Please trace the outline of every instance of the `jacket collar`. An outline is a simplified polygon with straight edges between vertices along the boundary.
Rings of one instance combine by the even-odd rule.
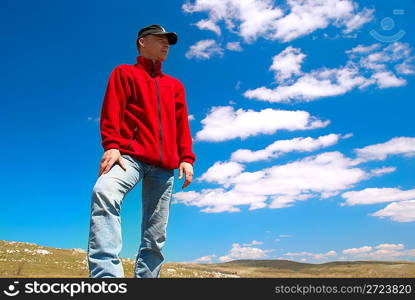
[[[152,60],[140,55],[138,56],[137,57],[137,62],[136,66],[137,66],[145,70],[149,75],[153,77],[152,74],[152,72],[154,72],[154,76],[158,75],[162,75],[161,67],[162,65],[161,61],[157,61],[154,64]]]

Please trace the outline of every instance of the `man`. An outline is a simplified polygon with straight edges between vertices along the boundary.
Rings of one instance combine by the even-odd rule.
[[[140,29],[136,43],[139,54],[135,65],[122,64],[114,68],[109,79],[101,111],[100,128],[104,152],[101,162],[97,181],[92,192],[90,228],[88,248],[89,277],[125,277],[119,255],[122,245],[120,210],[125,195],[142,179],[142,207],[141,242],[135,264],[134,273],[137,278],[147,277],[154,278],[160,277],[160,270],[164,257],[161,252],[166,240],[166,233],[174,179],[174,169],[179,168],[179,180],[185,173],[185,181],[181,189],[186,188],[192,181],[195,156],[192,150],[192,140],[188,120],[184,86],[179,80],[165,74],[161,70],[162,62],[167,58],[169,46],[177,43],[177,33],[168,32],[160,25],[154,24]]]

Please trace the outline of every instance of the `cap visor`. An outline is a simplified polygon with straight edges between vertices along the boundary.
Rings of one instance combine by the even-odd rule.
[[[160,33],[152,33],[155,35],[166,35],[168,39],[170,45],[173,45],[177,43],[178,38],[176,33],[172,32],[162,32]]]

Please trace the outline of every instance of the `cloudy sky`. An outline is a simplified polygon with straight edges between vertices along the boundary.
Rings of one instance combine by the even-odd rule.
[[[194,182],[183,191],[177,176],[170,216],[165,254],[167,261],[214,263],[238,259],[284,259],[315,263],[338,260],[415,260],[415,181],[415,146],[414,103],[415,67],[414,2],[409,0],[388,1],[362,0],[195,0],[189,1],[162,1],[155,4],[136,1],[2,1],[0,11],[4,46],[0,49],[4,67],[1,73],[2,103],[1,118],[3,146],[0,151],[3,162],[1,175],[3,208],[0,214],[0,239],[29,242],[61,248],[87,248],[90,198],[102,153],[99,129],[100,110],[109,74],[120,63],[134,64],[136,59],[135,38],[140,27],[157,23],[179,35],[178,44],[171,47],[168,59],[163,64],[163,71],[181,80],[185,87],[196,156]],[[134,258],[140,242],[141,203],[141,187],[137,186],[124,200],[122,209],[123,247],[121,256]]]

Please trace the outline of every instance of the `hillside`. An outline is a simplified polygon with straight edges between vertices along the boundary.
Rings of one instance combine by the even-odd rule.
[[[415,278],[415,262],[399,261],[346,261],[317,264],[300,263],[286,260],[237,260],[229,262],[216,264],[177,263],[170,262],[163,265],[161,272],[161,278],[171,278],[175,277],[186,278],[192,278],[197,277],[201,278],[248,277],[267,278],[292,277],[296,278],[303,277],[408,277]],[[84,250],[78,249],[64,249],[40,246],[35,244],[19,242],[0,241],[0,277],[88,277],[86,254]],[[134,259],[122,259],[126,277],[133,277]]]

